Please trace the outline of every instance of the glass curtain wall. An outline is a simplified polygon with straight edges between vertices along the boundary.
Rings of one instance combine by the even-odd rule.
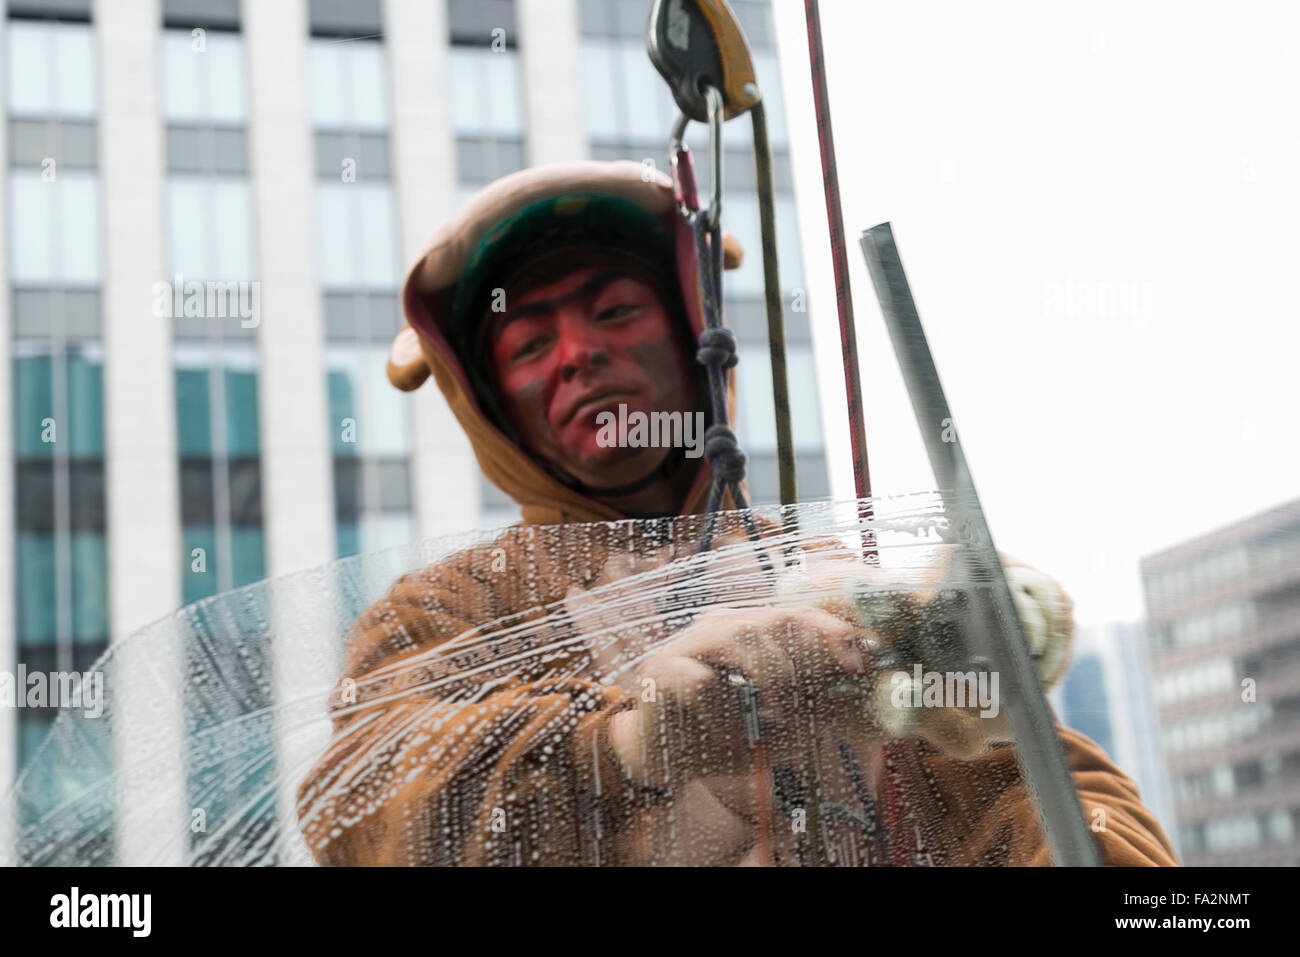
[[[15,499],[16,664],[32,672],[86,672],[109,644],[104,461],[101,216],[97,140],[96,54],[88,3],[80,20],[74,4],[66,4],[59,17],[25,18],[12,6],[5,30],[5,90],[9,154],[7,240],[10,293]],[[18,711],[18,770],[29,763],[53,722],[56,710],[31,706]],[[39,782],[46,806],[54,807],[82,787],[80,775]],[[112,746],[107,723],[86,722],[87,734],[103,736],[96,749],[104,765],[112,764]],[[103,769],[85,767],[87,781]]]
[[[324,308],[330,433],[332,442],[337,555],[342,557],[410,542],[415,534],[411,480],[411,430],[409,398],[388,384],[385,369],[390,344],[402,321],[397,295],[400,282],[394,193],[390,159],[390,117],[388,71],[378,3],[350,6],[346,19],[313,5],[308,77],[315,145],[318,261]]]
[[[448,85],[456,145],[458,198],[462,204],[487,184],[526,165],[525,113],[514,0],[448,0],[448,19],[451,44]],[[480,476],[482,503],[478,527],[487,528],[506,525],[519,521],[519,507],[491,483]]]
[[[261,317],[243,311],[258,301],[256,237],[249,169],[247,62],[236,9],[196,21],[188,3],[164,3],[161,43],[160,95],[166,147],[164,238],[174,307],[171,311],[183,551],[177,560],[186,605],[262,579],[266,575],[256,329]],[[273,822],[275,766],[272,760],[251,768],[245,762],[269,730],[245,734],[224,725],[231,715],[185,704],[185,739],[211,750],[214,738],[227,739],[228,762],[186,769],[188,806],[202,810],[207,830],[219,828],[224,817],[252,814]],[[253,675],[270,675],[269,635],[265,623],[240,622],[239,635],[249,653],[240,662]],[[186,665],[192,680],[225,654],[196,638],[186,650]],[[218,778],[238,774],[244,784],[230,806],[218,806],[212,797]],[[269,683],[241,679],[238,685],[261,697],[261,706],[271,706]]]

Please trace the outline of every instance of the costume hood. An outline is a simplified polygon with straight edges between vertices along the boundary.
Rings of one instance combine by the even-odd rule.
[[[471,381],[450,341],[449,323],[458,285],[478,245],[506,219],[540,200],[570,194],[603,194],[630,201],[658,218],[674,239],[678,280],[693,339],[705,328],[692,231],[676,212],[672,182],[665,174],[632,161],[588,162],[542,165],[516,172],[489,184],[435,231],[409,270],[401,295],[406,324],[393,341],[387,366],[388,378],[397,388],[411,392],[432,376],[470,441],[480,468],[488,479],[520,505],[525,524],[618,520],[626,516],[562,483],[494,424],[475,396]],[[687,514],[703,511],[713,471],[702,457],[687,464],[698,469],[680,513]],[[741,248],[734,238],[724,234],[724,268],[736,268],[741,263]],[[728,372],[729,410],[734,409],[734,369]],[[723,508],[735,507],[727,495]]]

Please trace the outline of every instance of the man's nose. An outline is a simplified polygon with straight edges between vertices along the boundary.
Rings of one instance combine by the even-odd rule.
[[[591,323],[579,318],[566,318],[559,323],[559,348],[558,352],[560,376],[567,382],[580,373],[609,364],[610,356],[600,331]]]

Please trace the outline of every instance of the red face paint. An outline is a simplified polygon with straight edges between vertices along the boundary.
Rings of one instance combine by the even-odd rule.
[[[619,413],[621,403],[628,413],[679,412],[693,415],[696,397],[692,365],[675,320],[662,301],[655,285],[631,271],[599,266],[576,270],[557,280],[508,299],[505,312],[495,317],[491,353],[501,403],[527,449],[595,488],[613,488],[636,482],[656,469],[672,450],[663,447],[604,447],[598,439],[601,432],[597,419],[601,412]]]

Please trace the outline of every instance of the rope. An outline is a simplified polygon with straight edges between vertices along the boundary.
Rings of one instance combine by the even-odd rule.
[[[856,496],[859,502],[859,520],[870,521],[873,511],[870,504],[871,487],[866,443],[860,373],[844,237],[843,222],[828,94],[818,0],[804,0],[813,92],[836,288]],[[900,744],[888,742],[882,746],[885,770],[885,816],[892,840],[892,864],[905,865],[913,861],[913,845],[903,826],[906,803],[898,768],[901,761]],[[874,533],[868,526],[862,533],[863,556],[870,562],[879,561]]]

